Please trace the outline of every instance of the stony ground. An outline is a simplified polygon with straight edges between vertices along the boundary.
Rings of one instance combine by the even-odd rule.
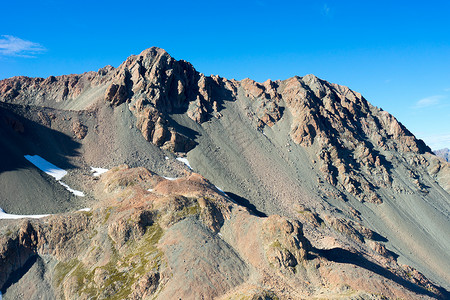
[[[392,298],[419,299],[448,297],[446,291],[435,286],[414,269],[399,265],[389,252],[374,240],[374,233],[359,224],[324,216],[320,217],[306,210],[302,222],[276,215],[261,217],[253,215],[245,208],[234,203],[200,175],[194,173],[173,181],[165,179],[143,168],[130,169],[124,165],[112,169],[94,183],[95,196],[98,200],[92,210],[54,215],[40,220],[1,221],[0,282],[6,299],[22,298],[31,299],[179,299],[238,299],[265,296],[271,299],[287,299],[348,297],[370,299]],[[330,250],[313,247],[303,232],[303,226],[310,223],[325,234],[329,229],[340,233],[343,238],[377,246],[363,254],[353,252],[349,247],[335,245]]]

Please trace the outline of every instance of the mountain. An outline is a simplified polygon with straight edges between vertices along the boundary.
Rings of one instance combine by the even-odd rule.
[[[361,95],[346,87],[330,83],[311,75],[261,83],[248,79],[239,81],[201,74],[188,62],[174,59],[162,49],[151,48],[129,58],[117,68],[108,66],[95,72],[46,78],[15,77],[0,81],[0,127],[2,163],[0,169],[0,207],[10,214],[55,214],[41,219],[25,220],[1,220],[0,277],[1,291],[11,298],[21,293],[31,299],[43,294],[51,298],[127,298],[238,299],[245,297],[260,299],[325,297],[382,298],[447,298],[450,285],[450,223],[449,216],[450,168],[390,114],[373,106]],[[85,197],[77,196],[28,161],[24,155],[38,155],[68,173],[61,180],[73,189],[85,192]],[[91,166],[111,169],[100,177],[92,176]],[[88,206],[90,211],[76,211]]]
[[[435,150],[434,153],[435,155],[442,158],[446,161],[449,162],[450,156],[450,150],[447,148],[443,148],[445,149]]]

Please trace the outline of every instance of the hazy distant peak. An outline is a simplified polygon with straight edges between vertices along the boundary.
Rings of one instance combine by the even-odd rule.
[[[450,149],[448,148],[444,148],[442,149],[433,151],[435,155],[444,159],[445,161],[450,162]]]

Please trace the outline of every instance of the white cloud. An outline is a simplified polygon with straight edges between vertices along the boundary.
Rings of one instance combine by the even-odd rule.
[[[46,51],[46,48],[38,43],[33,42],[21,39],[17,37],[9,35],[0,35],[0,56],[6,56],[25,57],[29,58],[33,57],[37,54]]]
[[[417,101],[413,107],[413,108],[418,109],[434,106],[438,105],[439,104],[441,99],[445,98],[444,96],[440,95],[434,95],[436,96],[432,96],[421,99]]]

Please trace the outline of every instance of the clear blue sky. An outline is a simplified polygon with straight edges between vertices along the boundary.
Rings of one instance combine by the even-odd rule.
[[[436,149],[450,146],[450,1],[237,1],[76,1],[36,0],[32,1],[3,1],[1,7],[0,36],[0,79],[20,75],[43,77],[96,70],[108,64],[117,66],[130,55],[152,46],[164,48],[175,58],[190,61],[200,72],[238,79],[247,77],[260,81],[268,79],[286,79],[295,75],[303,76],[310,73],[328,81],[348,86],[364,95],[371,103],[392,113],[417,136]]]

